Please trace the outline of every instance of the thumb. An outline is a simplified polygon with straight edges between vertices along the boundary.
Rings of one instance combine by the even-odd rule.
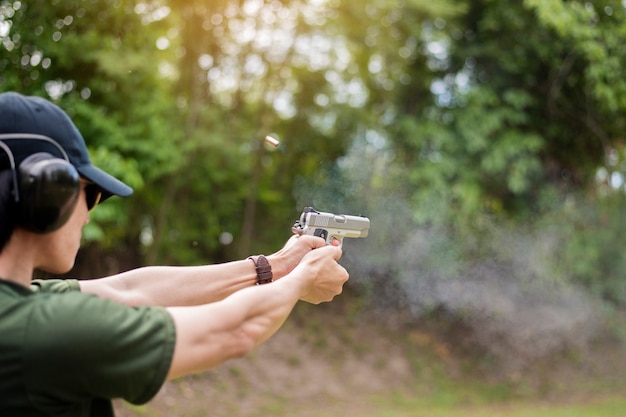
[[[309,235],[296,235],[296,239],[300,240],[311,248],[311,250],[317,249],[326,246],[325,240],[323,238],[315,236]]]

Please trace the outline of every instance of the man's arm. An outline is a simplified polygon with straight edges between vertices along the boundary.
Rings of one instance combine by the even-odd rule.
[[[168,309],[176,325],[176,342],[173,360],[168,375],[168,379],[209,369],[233,358],[244,356],[276,332],[284,322],[297,302],[301,299],[315,304],[330,300],[336,295],[341,293],[343,285],[348,278],[348,272],[335,261],[341,256],[341,249],[328,246],[310,252],[294,270],[284,279],[267,285],[263,285],[238,291],[222,301],[207,305],[190,307],[172,307]]]
[[[81,291],[117,301],[129,305],[192,306],[218,301],[244,288],[253,286],[256,282],[256,274],[254,264],[248,259],[220,264],[182,267],[154,266],[139,268],[104,278],[80,281]],[[272,267],[274,279],[278,280],[292,271],[300,261],[304,255],[314,249],[324,246],[323,239],[310,236],[293,236],[281,250],[267,257]]]

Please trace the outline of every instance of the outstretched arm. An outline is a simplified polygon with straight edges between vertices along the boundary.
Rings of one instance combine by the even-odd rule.
[[[240,260],[226,263],[200,266],[175,267],[167,266],[154,266],[139,268],[104,278],[80,281],[81,291],[97,295],[130,305],[188,306],[205,304],[221,300],[242,289],[253,286],[256,282],[256,275],[254,264],[249,260]],[[288,274],[296,267],[304,255],[312,250],[324,245],[323,239],[309,236],[292,236],[281,250],[267,257],[272,267],[275,281]]]
[[[299,299],[305,300],[314,304],[330,300],[342,291],[342,286],[348,278],[348,272],[335,261],[341,256],[341,249],[333,247],[325,247],[310,252],[298,267],[284,279],[270,284],[242,290],[219,302],[207,305],[191,307],[173,307],[168,309],[174,320],[177,335],[174,355],[168,376],[170,378],[201,371],[217,366],[232,358],[240,357],[245,355],[276,332],[286,319]]]

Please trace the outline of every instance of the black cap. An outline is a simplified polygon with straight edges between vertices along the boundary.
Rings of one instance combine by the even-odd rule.
[[[51,139],[63,149],[70,163],[74,166],[81,176],[95,183],[103,190],[103,199],[114,195],[125,197],[133,194],[133,189],[121,181],[93,165],[90,159],[84,139],[67,114],[60,107],[42,97],[28,96],[13,92],[0,93],[0,132],[3,136],[3,142],[10,147],[14,155],[16,165],[31,154],[39,152],[48,152],[59,157],[65,157],[50,141],[29,139],[29,135],[41,135]]]

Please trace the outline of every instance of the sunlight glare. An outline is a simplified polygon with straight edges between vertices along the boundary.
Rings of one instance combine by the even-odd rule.
[[[203,54],[199,57],[198,62],[199,66],[204,70],[208,70],[209,69],[213,66],[214,60],[214,59],[211,55],[207,54]]]
[[[614,172],[611,174],[610,181],[611,187],[614,189],[619,189],[624,183],[624,176],[619,172]]]
[[[11,24],[12,23],[2,20],[0,20],[0,38],[3,38],[8,36],[10,32]]]
[[[277,96],[273,103],[274,108],[282,119],[287,119],[291,118],[295,116],[297,112],[295,107],[293,103],[293,96],[290,92],[286,91],[282,91]]]
[[[157,49],[161,50],[165,50],[169,48],[170,44],[170,42],[168,38],[162,36],[157,39],[156,44]]]
[[[242,7],[243,13],[249,16],[256,16],[263,7],[264,1],[262,0],[247,0]]]

